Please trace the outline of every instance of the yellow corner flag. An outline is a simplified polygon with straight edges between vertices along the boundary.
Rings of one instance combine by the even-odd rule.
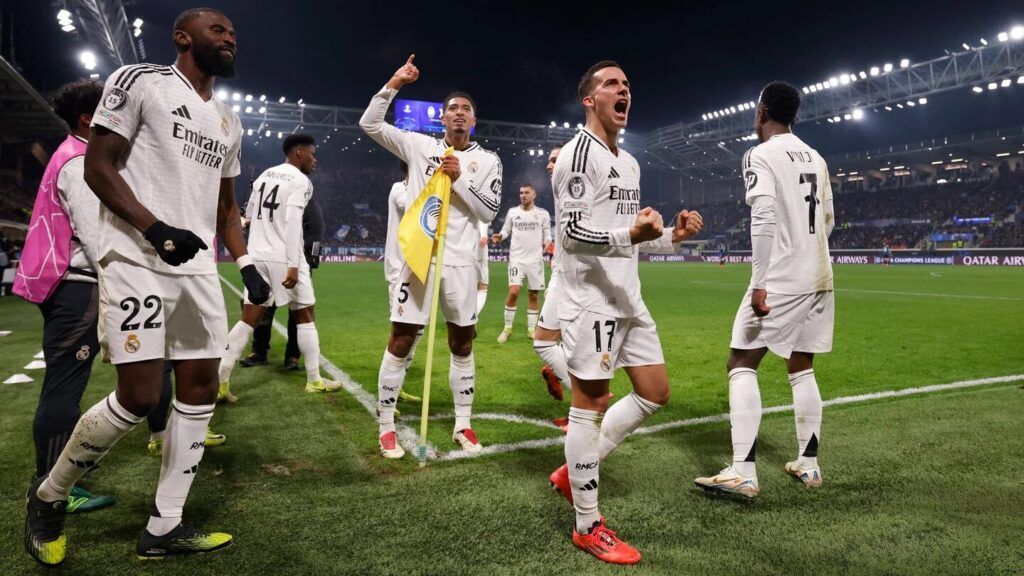
[[[404,259],[420,282],[426,283],[429,268],[437,237],[444,234],[447,223],[447,210],[451,188],[451,178],[439,169],[432,176],[413,204],[407,209],[400,222],[398,232],[399,246]],[[449,148],[444,155],[452,154],[453,148]]]

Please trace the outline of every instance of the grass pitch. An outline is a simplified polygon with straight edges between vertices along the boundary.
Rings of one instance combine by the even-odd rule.
[[[350,394],[304,395],[304,374],[281,371],[283,340],[275,333],[270,367],[234,370],[233,385],[240,403],[218,410],[212,426],[229,437],[227,445],[208,450],[185,513],[192,522],[237,536],[234,548],[205,557],[139,564],[133,545],[150,509],[160,462],[145,454],[145,425],[123,439],[86,483],[95,491],[116,493],[120,503],[112,509],[68,519],[70,552],[61,574],[568,574],[791,573],[1024,574],[1024,485],[1024,380],[831,407],[825,409],[821,453],[825,487],[809,492],[781,471],[796,450],[791,413],[765,416],[759,441],[759,475],[763,495],[750,506],[706,497],[692,487],[692,478],[724,468],[730,452],[727,422],[677,428],[628,440],[602,467],[602,510],[613,528],[645,554],[641,565],[627,569],[605,566],[570,545],[571,507],[547,489],[547,474],[562,462],[561,446],[519,450],[417,468],[411,455],[396,463],[377,457],[375,421]],[[817,358],[816,370],[824,399],[1024,373],[1024,271],[1012,269],[836,266],[836,331],[834,353]],[[749,266],[646,264],[641,267],[645,299],[658,324],[672,383],[672,401],[649,424],[667,423],[727,412],[725,365],[731,322],[749,277]],[[552,402],[538,376],[540,364],[525,333],[525,297],[521,301],[513,339],[498,346],[506,281],[504,265],[493,264],[491,289],[475,346],[478,378],[475,412],[493,414],[495,419],[473,422],[484,445],[559,438],[555,429],[500,419],[504,414],[544,420],[564,415],[568,405]],[[377,370],[388,330],[386,291],[380,264],[326,265],[315,273],[322,353],[375,396]],[[35,383],[0,386],[0,435],[5,456],[0,462],[0,564],[3,574],[42,573],[22,549],[23,497],[32,469],[31,421],[43,373],[29,370]],[[41,318],[35,307],[13,298],[0,299],[0,329],[14,332],[0,341],[0,380],[20,370],[40,348]],[[759,375],[765,407],[791,401],[782,361],[768,356]],[[438,346],[431,413],[451,413],[446,352]],[[114,387],[113,368],[98,363],[82,406],[90,405]],[[430,441],[441,451],[451,450],[451,419],[431,420]],[[407,378],[406,390],[420,393],[425,344]],[[232,323],[237,319],[237,296],[225,291]],[[612,383],[617,397],[629,391],[622,375]],[[404,416],[419,415],[418,404],[399,404]],[[225,266],[225,277],[238,284],[233,266]]]

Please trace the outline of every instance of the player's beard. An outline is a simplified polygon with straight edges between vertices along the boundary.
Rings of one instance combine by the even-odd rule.
[[[193,48],[194,54],[194,59],[198,68],[206,75],[221,78],[231,78],[235,76],[234,62],[234,58],[227,60],[220,50],[216,48],[202,47],[196,46]]]

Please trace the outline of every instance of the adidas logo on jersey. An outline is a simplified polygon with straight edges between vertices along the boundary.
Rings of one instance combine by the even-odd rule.
[[[182,105],[170,113],[172,114],[189,120],[193,120],[192,119],[188,110],[186,106]]]
[[[612,178],[619,178],[620,176],[613,166],[610,170],[609,176],[607,177]]]

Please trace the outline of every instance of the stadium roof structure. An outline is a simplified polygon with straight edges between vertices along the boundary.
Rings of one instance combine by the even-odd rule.
[[[49,104],[13,66],[5,59],[0,56],[0,142],[19,142],[36,140],[61,134],[67,130],[66,125],[53,111]]]
[[[74,15],[74,20],[91,45],[100,49],[117,67],[140,62],[141,38],[138,45],[133,38],[132,29],[130,25],[121,0],[67,0],[61,3]]]

